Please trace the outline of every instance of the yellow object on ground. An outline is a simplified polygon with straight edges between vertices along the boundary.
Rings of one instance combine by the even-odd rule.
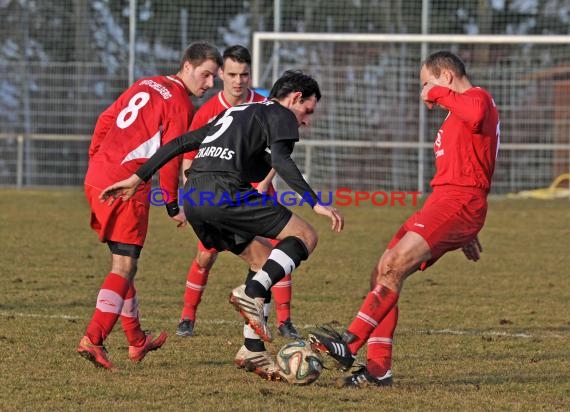
[[[542,188],[531,190],[521,191],[517,193],[511,193],[507,194],[507,198],[526,198],[545,199],[549,199],[570,198],[570,173],[566,173],[560,175],[554,179],[550,186],[546,188]],[[564,181],[568,181],[566,187],[560,187]]]

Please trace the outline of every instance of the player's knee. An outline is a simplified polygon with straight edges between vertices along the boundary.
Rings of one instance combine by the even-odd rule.
[[[126,256],[121,256],[113,255],[112,263],[111,272],[119,275],[127,279],[131,280],[135,277],[137,270],[138,265],[137,264],[138,260],[134,258]]]
[[[298,237],[294,236],[289,236],[282,240],[276,247],[288,256],[293,262],[295,268],[299,266],[302,261],[306,260],[309,256],[310,251],[308,250],[304,241]]]
[[[386,280],[393,281],[400,283],[405,273],[404,258],[399,254],[392,250],[387,252],[386,252],[382,260],[378,264],[376,271],[377,275],[377,283],[385,283]],[[383,278],[384,282],[381,282]]]
[[[313,227],[307,222],[301,218],[294,214],[293,214],[292,218],[284,229],[279,235],[278,239],[285,239],[286,237],[293,236],[301,240],[306,248],[309,254],[314,250],[316,246],[318,241],[318,237],[317,233]]]
[[[309,254],[315,249],[318,242],[318,235],[312,226],[307,225],[305,229],[298,237],[304,244]]]
[[[196,258],[199,267],[202,269],[210,270],[213,266],[217,258],[218,254],[217,252],[212,253],[207,251],[199,251]]]

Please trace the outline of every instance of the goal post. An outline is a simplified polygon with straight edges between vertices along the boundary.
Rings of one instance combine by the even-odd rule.
[[[542,45],[570,45],[570,35],[456,35],[434,34],[375,34],[341,33],[307,33],[285,32],[256,32],[253,34],[252,79],[254,87],[259,87],[261,79],[260,74],[262,70],[261,63],[263,42],[310,42],[333,43],[388,43],[441,44],[504,44],[523,45],[527,44]]]
[[[359,190],[389,189],[426,191],[434,169],[432,149],[434,137],[445,113],[428,113],[420,100],[419,64],[430,53],[444,49],[453,51],[465,61],[468,74],[475,85],[484,87],[490,91],[499,107],[501,119],[501,147],[492,192],[499,194],[546,186],[559,174],[570,170],[570,107],[560,103],[568,100],[564,93],[570,86],[570,35],[481,35],[309,33],[274,32],[257,32],[253,34],[252,86],[269,89],[273,83],[275,74],[291,68],[298,68],[313,74],[320,84],[323,97],[311,128],[303,132],[306,136],[298,143],[306,150],[297,150],[295,156],[304,172],[318,188],[344,187],[355,186]]]

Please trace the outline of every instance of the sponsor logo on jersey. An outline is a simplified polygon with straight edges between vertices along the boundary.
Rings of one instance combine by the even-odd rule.
[[[441,148],[442,144],[443,130],[440,129],[437,134],[437,136],[434,145],[434,150],[435,156],[436,158],[441,156],[444,155],[444,150],[445,149]]]
[[[202,157],[219,158],[225,160],[231,160],[236,152],[230,149],[221,147],[211,146],[209,147],[204,147],[199,149],[197,154],[195,158],[204,158]]]
[[[148,79],[140,82],[140,85],[146,85],[157,91],[163,98],[165,100],[167,100],[172,97],[172,95],[168,89],[164,86],[152,80]]]

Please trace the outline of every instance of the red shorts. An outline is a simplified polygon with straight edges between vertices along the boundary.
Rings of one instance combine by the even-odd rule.
[[[408,231],[418,233],[429,245],[431,252],[431,259],[421,265],[421,271],[430,266],[447,252],[460,248],[473,239],[483,227],[487,211],[487,194],[483,191],[478,189],[450,187],[443,188],[437,187],[427,199],[422,208],[409,217],[394,236],[388,245],[388,249],[392,249]]]
[[[84,186],[87,200],[91,208],[91,227],[98,235],[101,242],[111,241],[128,244],[143,246],[147,234],[149,215],[149,204],[145,204],[133,198],[126,202],[119,199],[110,206],[106,203],[101,203],[98,198],[101,189],[88,185]]]

